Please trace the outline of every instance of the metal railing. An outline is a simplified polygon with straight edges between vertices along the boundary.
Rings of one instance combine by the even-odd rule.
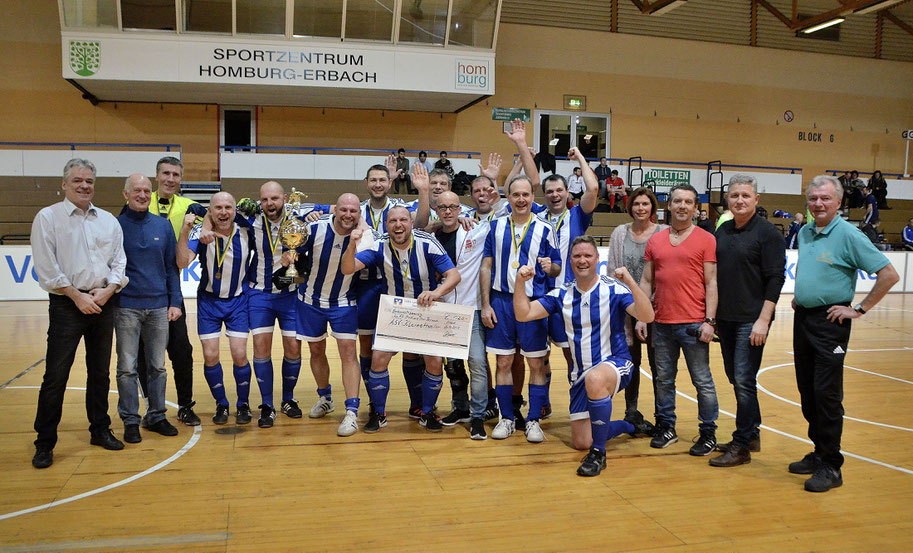
[[[41,147],[66,147],[73,151],[79,148],[164,148],[166,152],[170,152],[174,149],[179,152],[182,152],[181,144],[139,143],[105,143],[83,142],[16,142],[0,141],[0,147],[38,146]]]

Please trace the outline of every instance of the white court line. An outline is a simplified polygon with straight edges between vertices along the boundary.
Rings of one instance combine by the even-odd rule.
[[[875,352],[898,351],[913,351],[913,347],[903,347],[899,348],[883,348],[861,349],[848,349],[846,353],[863,352]],[[794,351],[788,349],[787,353],[790,355],[794,355]],[[883,374],[878,376],[884,376]]]
[[[14,512],[0,515],[0,520],[3,520],[65,504],[105,492],[132,482],[160,470],[175,461],[196,445],[201,435],[202,427],[198,425],[194,427],[194,432],[188,441],[181,449],[165,460],[139,473],[114,483],[70,497]],[[5,389],[40,389],[40,386],[10,386]],[[66,390],[77,390],[86,391],[85,387],[67,387]],[[177,409],[180,406],[166,400],[166,404]],[[118,393],[113,390],[109,390],[109,393]]]
[[[839,451],[845,456],[908,474],[913,476],[913,470],[900,467],[877,460],[859,455],[843,450]],[[761,424],[760,428],[795,440],[806,444],[813,445],[810,440]],[[696,399],[676,390],[676,394],[697,404]],[[735,415],[720,408],[719,412],[735,419]],[[793,365],[789,363],[766,368],[761,370],[779,367]],[[645,375],[652,380],[652,376],[641,368],[641,373]]]

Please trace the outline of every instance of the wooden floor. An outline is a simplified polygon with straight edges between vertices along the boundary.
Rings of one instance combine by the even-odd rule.
[[[116,453],[90,446],[84,407],[84,364],[78,360],[72,371],[53,467],[41,471],[31,468],[34,412],[42,374],[47,323],[46,302],[0,303],[0,384],[11,381],[0,389],[0,553],[60,551],[238,552],[295,551],[661,551],[666,552],[913,551],[913,295],[892,294],[854,326],[846,372],[843,487],[822,495],[803,492],[804,477],[786,473],[786,465],[809,452],[792,369],[790,296],[781,299],[759,380],[763,418],[762,449],[749,465],[728,469],[713,468],[686,453],[697,430],[695,394],[687,375],[680,374],[678,408],[680,442],[664,450],[650,449],[647,439],[617,438],[609,443],[607,471],[589,480],[574,475],[582,454],[568,446],[567,386],[559,355],[551,394],[556,414],[543,424],[547,442],[529,445],[520,433],[505,441],[471,441],[462,425],[432,435],[405,417],[407,403],[397,357],[391,370],[393,389],[388,406],[390,425],[377,434],[338,438],[334,432],[343,414],[338,359],[331,359],[338,409],[324,420],[278,418],[273,429],[211,425],[214,405],[196,362],[195,390],[203,425],[195,430],[184,426],[173,439],[144,432],[143,442]],[[718,437],[725,442],[733,428],[734,399],[714,343],[711,360],[721,406]],[[306,361],[296,396],[307,410],[316,397]],[[117,436],[122,433],[113,390],[110,410]],[[652,395],[646,379],[641,408],[651,413]],[[439,409],[446,413],[450,394],[445,384]],[[168,399],[175,401],[173,381],[169,378]]]

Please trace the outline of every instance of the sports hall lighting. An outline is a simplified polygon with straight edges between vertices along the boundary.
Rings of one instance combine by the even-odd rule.
[[[845,18],[839,17],[833,19],[808,28],[803,29],[800,31],[806,34],[810,34],[823,29],[839,24],[845,21]]]

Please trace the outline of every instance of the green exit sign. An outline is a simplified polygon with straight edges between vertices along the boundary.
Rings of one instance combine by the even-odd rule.
[[[569,110],[582,111],[586,109],[586,96],[564,95],[564,108]]]

